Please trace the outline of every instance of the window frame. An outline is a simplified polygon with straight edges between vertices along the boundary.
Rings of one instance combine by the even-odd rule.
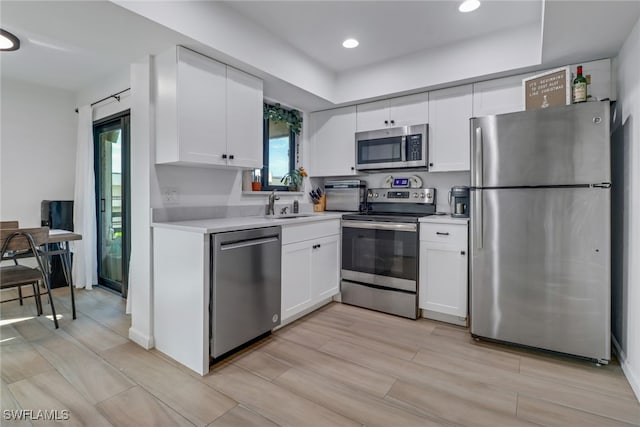
[[[279,185],[269,185],[268,181],[269,171],[269,119],[264,117],[263,122],[263,167],[260,169],[261,173],[261,189],[264,191],[289,191],[289,187],[283,184]],[[295,168],[295,162],[296,134],[290,130],[289,135],[289,172]]]

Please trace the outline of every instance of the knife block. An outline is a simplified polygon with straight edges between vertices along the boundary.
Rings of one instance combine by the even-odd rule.
[[[326,205],[326,195],[324,194],[320,196],[319,203],[313,205],[314,211],[315,212],[321,212],[325,211]]]

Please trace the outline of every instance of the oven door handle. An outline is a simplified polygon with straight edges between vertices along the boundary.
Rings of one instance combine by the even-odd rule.
[[[355,228],[364,229],[385,230],[394,231],[413,232],[417,232],[417,224],[405,223],[400,224],[396,223],[377,222],[365,221],[342,220],[342,228]]]

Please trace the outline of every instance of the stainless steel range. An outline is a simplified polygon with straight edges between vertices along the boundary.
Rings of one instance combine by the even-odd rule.
[[[418,314],[418,300],[417,296],[419,256],[418,219],[435,213],[435,188],[379,188],[367,190],[367,211],[363,213],[344,215],[342,221],[342,302],[401,316],[416,319]]]

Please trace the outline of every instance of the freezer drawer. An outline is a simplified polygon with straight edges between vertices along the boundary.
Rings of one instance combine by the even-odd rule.
[[[610,360],[610,190],[597,188],[538,188],[534,189],[497,189],[472,191],[470,286],[471,294],[471,333],[478,336],[536,347],[601,360]]]

